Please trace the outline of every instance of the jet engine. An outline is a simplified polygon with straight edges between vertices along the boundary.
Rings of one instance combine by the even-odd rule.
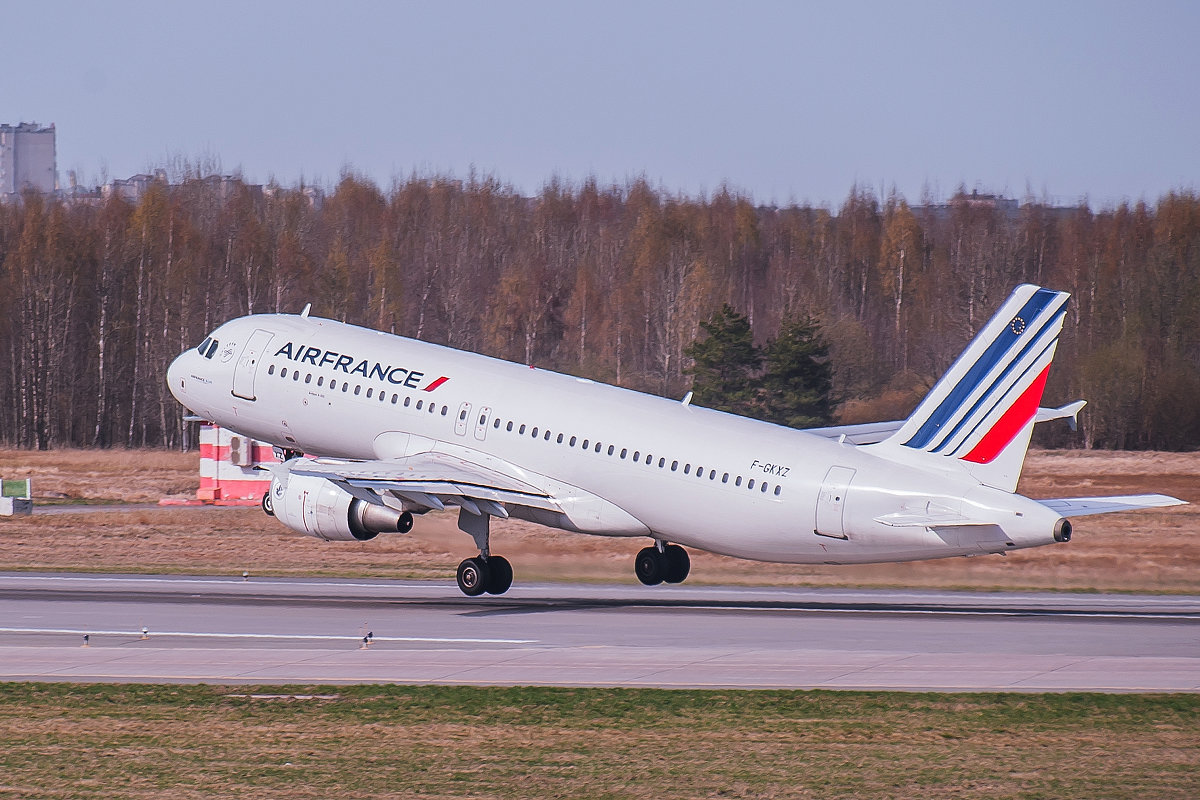
[[[275,474],[267,500],[263,507],[291,529],[327,541],[367,541],[382,533],[407,533],[413,528],[413,516],[411,512],[357,498],[328,480],[320,477]]]

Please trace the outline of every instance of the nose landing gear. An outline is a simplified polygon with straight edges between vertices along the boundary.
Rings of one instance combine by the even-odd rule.
[[[684,582],[690,571],[690,558],[686,550],[681,546],[657,541],[655,545],[642,549],[637,555],[635,561],[635,572],[640,582],[648,586],[657,585],[664,582],[673,584]]]

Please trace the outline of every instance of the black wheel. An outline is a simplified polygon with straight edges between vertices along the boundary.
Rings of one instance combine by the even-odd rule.
[[[513,570],[509,561],[503,557],[492,555],[487,560],[487,566],[489,573],[486,592],[495,595],[504,594],[511,586],[513,579]]]
[[[457,580],[459,588],[465,595],[473,597],[484,593],[489,579],[489,572],[487,564],[482,558],[470,558],[461,562],[457,571]]]
[[[407,533],[411,531],[414,525],[414,518],[411,512],[405,511],[399,517],[397,523],[397,533]]]
[[[687,577],[690,571],[690,558],[686,550],[678,545],[672,544],[666,546],[664,554],[667,562],[667,567],[664,582],[675,584],[683,582]]]
[[[643,549],[637,554],[635,562],[635,572],[638,578],[644,585],[651,586],[662,583],[667,573],[668,564],[664,555],[658,551],[656,547],[651,546]]]
[[[273,503],[271,497],[271,491],[264,492],[261,502],[261,508],[268,516],[275,516],[273,508]]]

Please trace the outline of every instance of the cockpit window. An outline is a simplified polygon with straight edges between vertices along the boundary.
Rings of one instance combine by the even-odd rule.
[[[218,340],[212,339],[209,345],[207,350],[204,354],[206,358],[211,359],[215,353],[219,345]]]
[[[197,348],[198,352],[203,356],[211,340],[211,337],[206,337],[200,344]]]

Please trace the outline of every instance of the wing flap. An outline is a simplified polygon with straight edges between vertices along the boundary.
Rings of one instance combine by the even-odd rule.
[[[1186,504],[1186,502],[1173,497],[1159,494],[1050,499],[1036,501],[1064,517],[1081,516],[1154,508],[1160,508]]]

